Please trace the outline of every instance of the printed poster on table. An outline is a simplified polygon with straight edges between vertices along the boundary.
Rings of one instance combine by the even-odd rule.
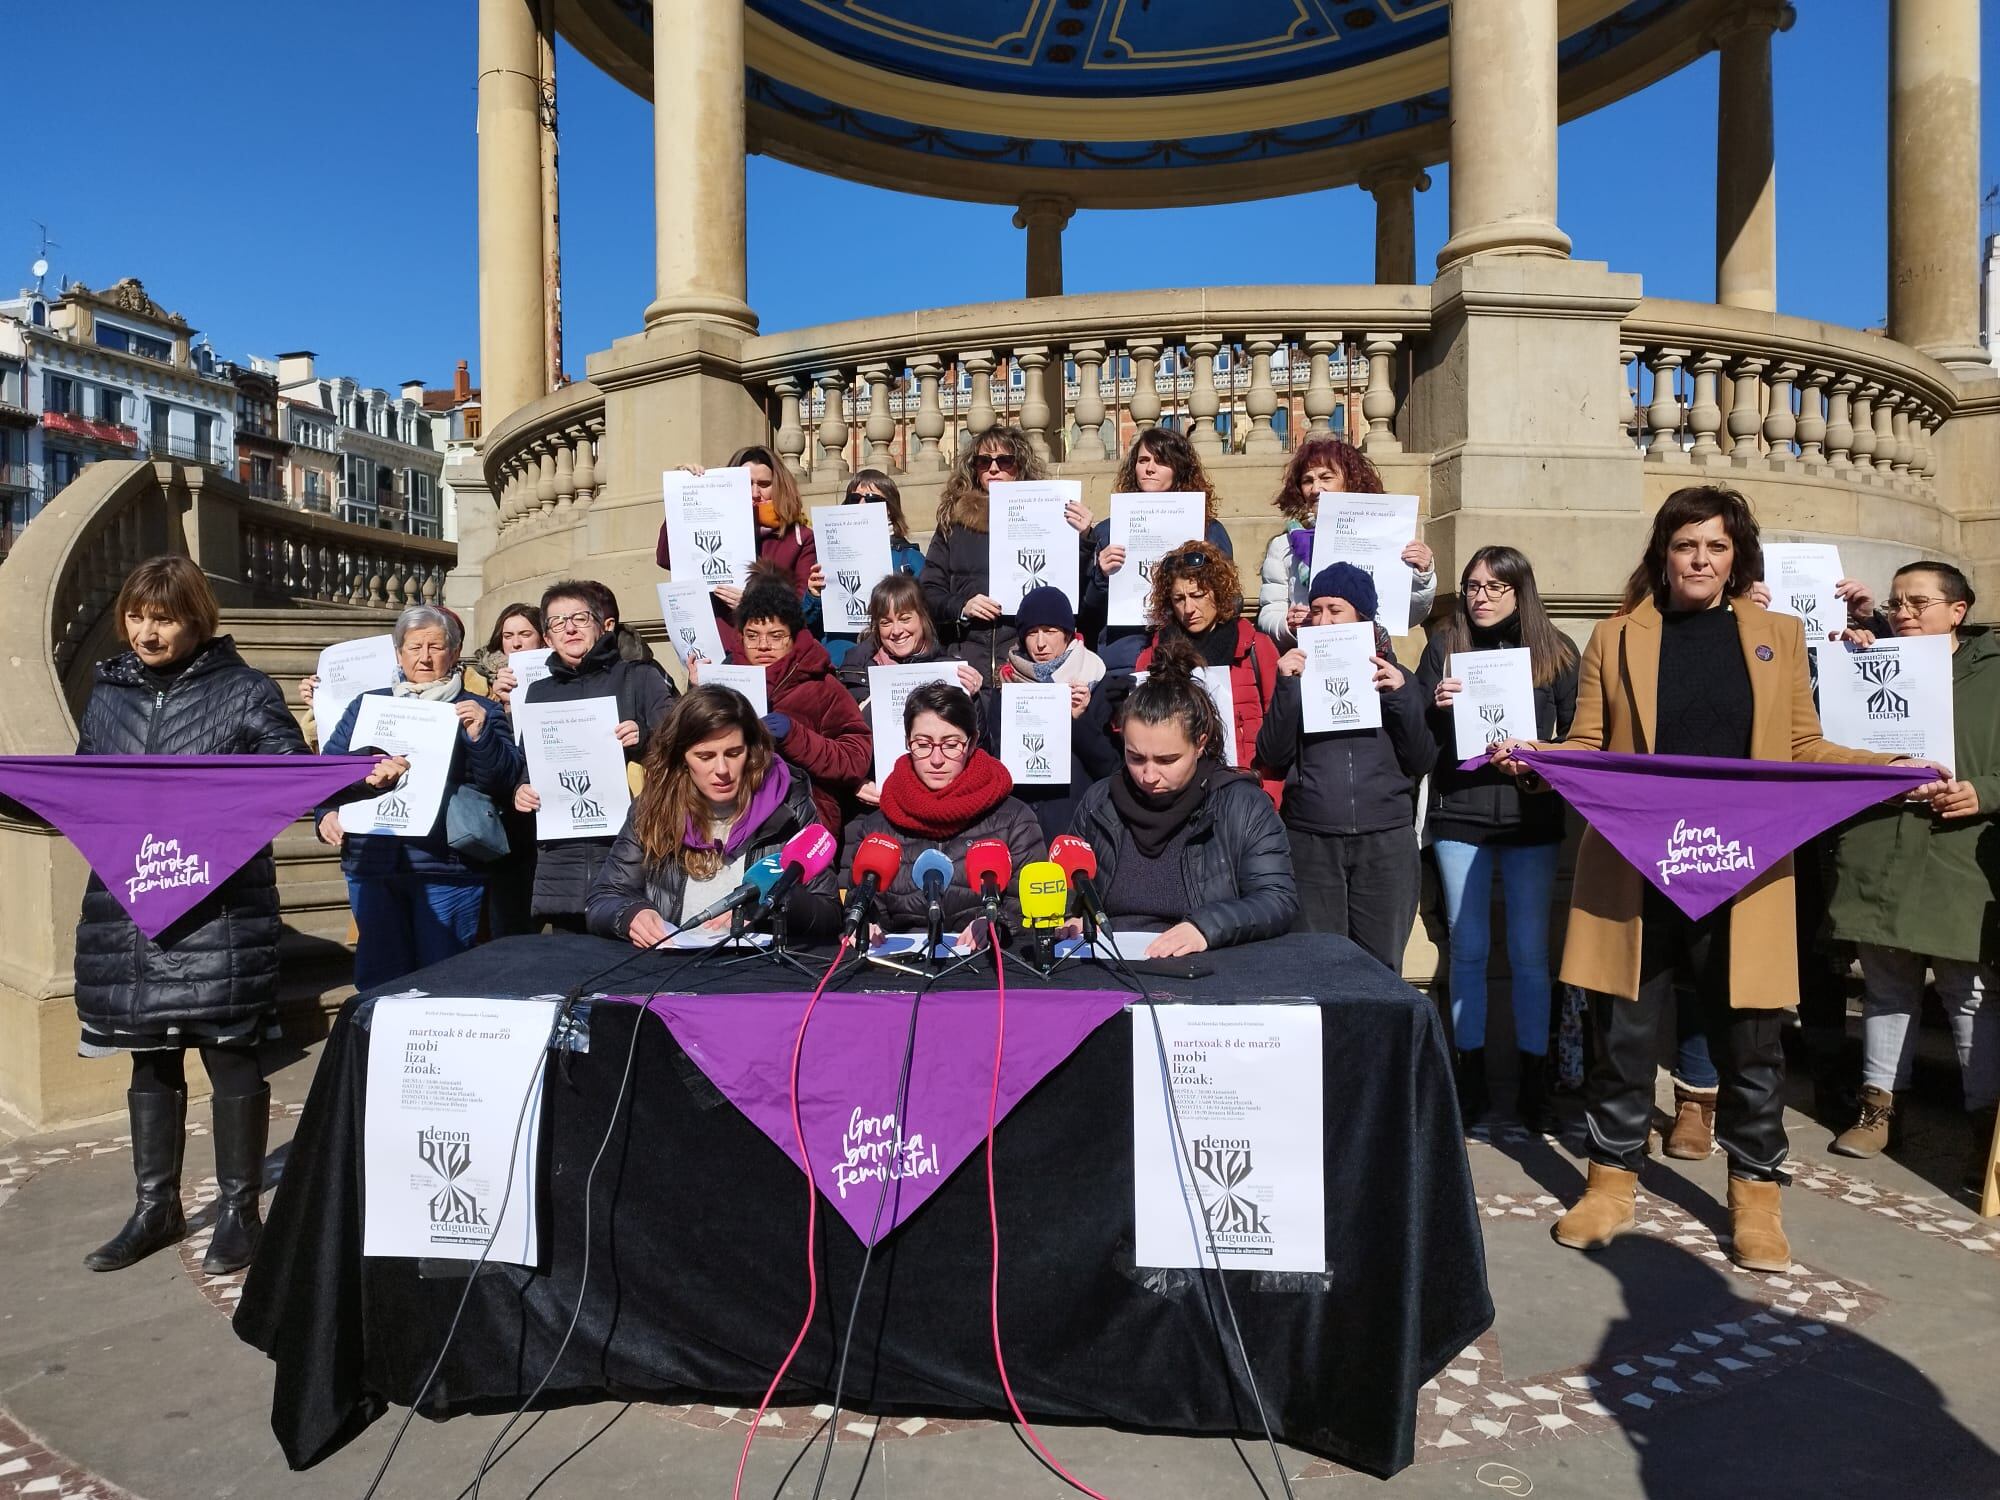
[[[339,824],[346,833],[400,837],[426,837],[432,832],[441,810],[460,727],[454,705],[419,698],[372,694],[361,698],[350,746],[373,749],[408,758],[411,767],[401,781],[372,799],[345,803],[338,810]],[[483,733],[505,733],[504,726],[489,721]]]
[[[541,798],[536,814],[536,836],[540,841],[611,837],[621,828],[631,802],[624,752],[615,735],[619,717],[615,697],[601,697],[565,702],[520,704],[515,712],[517,738],[527,761],[528,781]]]
[[[904,726],[904,706],[910,694],[925,683],[936,681],[959,685],[956,660],[930,663],[876,665],[868,666],[870,723],[874,750],[874,781],[878,787],[885,783],[895,764],[908,750]]]
[[[1817,660],[1820,713],[1824,737],[1837,744],[1933,761],[1950,768],[1955,766],[1955,724],[1950,641],[1948,636],[1884,637],[1867,649],[1853,649],[1844,643],[1818,642],[1811,646]]]
[[[364,1255],[477,1260],[491,1240],[488,1261],[530,1266],[537,1264],[538,1169],[544,1060],[557,1008],[555,1001],[419,997],[377,999],[370,1028],[364,1123]]]
[[[655,586],[668,639],[685,667],[695,660],[722,664],[726,654],[722,645],[708,587],[697,581],[660,582]]]
[[[1377,645],[1373,625],[1366,622],[1325,626],[1301,626],[1296,635],[1306,660],[1300,683],[1303,727],[1308,734],[1380,728],[1382,721],[1381,699],[1374,682],[1375,668],[1372,661]]]
[[[733,689],[747,699],[760,718],[769,714],[767,670],[761,666],[717,664],[705,663],[700,668],[699,681],[701,685],[712,685]]]
[[[1463,683],[1462,691],[1451,701],[1458,759],[1462,761],[1486,754],[1489,746],[1507,739],[1533,740],[1539,734],[1535,704],[1531,651],[1525,647],[1450,653],[1447,674]]]
[[[1319,495],[1311,568],[1313,576],[1336,561],[1350,562],[1369,574],[1375,584],[1379,601],[1376,619],[1392,637],[1409,633],[1414,571],[1401,559],[1402,550],[1416,538],[1419,500],[1415,495],[1363,494],[1340,492]]]
[[[1109,544],[1127,549],[1123,565],[1107,577],[1109,626],[1145,626],[1155,562],[1176,548],[1205,538],[1206,496],[1191,492],[1164,492],[1148,494],[1122,494],[1112,496]]]
[[[812,528],[825,586],[822,601],[825,631],[835,635],[858,635],[868,627],[868,601],[875,586],[893,570],[889,523],[886,504],[877,501],[812,508]]]
[[[705,588],[744,587],[757,557],[753,507],[748,467],[709,469],[700,475],[667,470],[662,477],[671,564],[678,580],[699,580]]]
[[[1766,584],[1771,594],[1770,610],[1801,618],[1808,642],[1821,641],[1847,627],[1847,603],[1836,595],[1835,586],[1843,575],[1837,547],[1831,544],[1766,542],[1763,546]]]
[[[1001,760],[1017,785],[1069,785],[1072,777],[1071,692],[1067,683],[1009,683],[1001,685]]]
[[[1131,1059],[1137,1265],[1148,1267],[1244,1269],[1322,1273],[1326,1268],[1323,1066],[1320,1006],[1309,1004],[1133,1005]],[[1165,1089],[1170,1078],[1175,1111],[1169,1111]]]
[[[989,593],[1010,617],[1023,596],[1036,587],[1053,586],[1062,590],[1075,610],[1080,604],[1081,562],[1079,536],[1064,517],[1068,504],[1081,502],[1082,482],[1071,480],[993,481],[989,486]]]
[[[1223,756],[1224,764],[1238,766],[1233,680],[1230,666],[1203,666],[1197,673],[1197,679],[1208,693],[1216,707],[1222,723],[1224,737]],[[1136,685],[1145,681],[1150,674],[1144,669],[1131,673],[1131,680]]]
[[[509,653],[507,659],[508,666],[515,676],[517,693],[550,675],[550,662],[553,656],[552,648]]]
[[[321,650],[315,670],[317,678],[312,707],[321,742],[334,732],[349,703],[366,692],[393,685],[397,668],[392,635],[382,634],[336,643]]]

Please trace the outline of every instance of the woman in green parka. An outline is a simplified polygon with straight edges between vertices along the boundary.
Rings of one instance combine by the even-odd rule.
[[[2000,1096],[2000,998],[1992,997],[2000,951],[2000,740],[2000,645],[1989,630],[1964,626],[1975,597],[1963,573],[1949,564],[1925,561],[1898,570],[1886,606],[1887,622],[1896,636],[1945,635],[1951,638],[1956,778],[1948,792],[1926,807],[1894,802],[1863,813],[1840,833],[1835,854],[1835,886],[1828,910],[1834,937],[1858,943],[1864,982],[1864,1082],[1859,1120],[1833,1143],[1832,1150],[1849,1156],[1872,1157],[1887,1147],[1896,1093],[1907,1086],[1916,1047],[1918,1014],[1927,969],[1933,974],[1956,1043],[1972,1140],[1968,1187],[1983,1178]]]

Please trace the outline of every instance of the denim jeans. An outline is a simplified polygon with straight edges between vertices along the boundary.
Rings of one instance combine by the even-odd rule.
[[[1906,950],[1862,943],[1859,952],[1864,982],[1864,1083],[1894,1093],[1908,1087],[1917,1043],[1917,1022],[1927,966],[1932,972],[1949,1022],[1961,1068],[1964,1103],[1969,1110],[1989,1108],[2000,1100],[2000,1006],[1983,1005],[1993,974],[1976,963],[1926,957]]]
[[[1521,1052],[1542,1056],[1548,1048],[1551,993],[1549,958],[1549,919],[1560,845],[1483,845],[1441,840],[1434,844],[1450,935],[1450,993],[1455,1043],[1463,1051],[1485,1046],[1492,881],[1497,868],[1502,883],[1516,1045]]]
[[[485,892],[484,880],[448,881],[413,875],[348,878],[350,901],[358,932],[355,961],[356,989],[363,992],[470,949],[477,937]]]

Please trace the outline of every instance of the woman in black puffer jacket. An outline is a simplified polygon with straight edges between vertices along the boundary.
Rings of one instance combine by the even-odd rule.
[[[203,1270],[219,1275],[249,1264],[260,1227],[258,1205],[270,1102],[255,1049],[276,1001],[280,920],[275,863],[268,846],[180,919],[149,941],[94,874],[87,885],[76,937],[75,990],[85,1056],[132,1055],[132,1081],[128,1099],[137,1185],[136,1210],[117,1236],[85,1258],[90,1270],[118,1270],[180,1239],[185,1232],[180,1186],[186,1107],[185,1051],[198,1046],[211,1084],[220,1214]],[[306,754],[305,741],[275,682],[243,662],[229,637],[217,635],[219,608],[200,568],[184,557],[158,557],[141,564],[126,580],[113,607],[127,651],[99,664],[80,732],[78,755]],[[385,761],[375,780],[391,780],[402,763]]]

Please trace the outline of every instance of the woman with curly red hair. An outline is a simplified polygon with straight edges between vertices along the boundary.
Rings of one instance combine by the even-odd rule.
[[[1297,645],[1296,630],[1307,619],[1309,602],[1304,595],[1312,576],[1312,554],[1319,496],[1330,493],[1383,493],[1382,480],[1371,462],[1355,446],[1336,438],[1318,437],[1301,442],[1288,463],[1275,506],[1286,517],[1286,525],[1269,544],[1262,568],[1257,626],[1284,651]],[[1409,617],[1413,626],[1427,618],[1436,594],[1433,551],[1422,541],[1414,540],[1401,552],[1402,560],[1415,571]]]

